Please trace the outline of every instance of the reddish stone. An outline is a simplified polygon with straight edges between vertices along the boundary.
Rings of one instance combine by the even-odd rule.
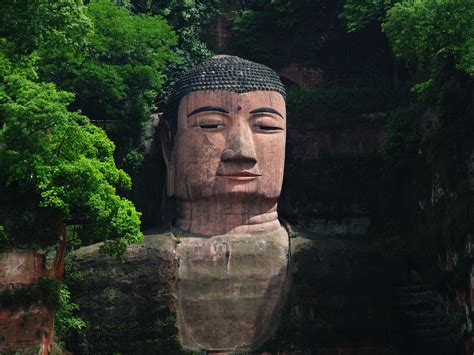
[[[29,306],[14,308],[0,308],[0,350],[5,352],[29,349],[34,349],[40,354],[48,354],[51,348],[54,325],[54,313],[39,301]],[[14,248],[6,252],[0,253],[0,291],[14,290],[35,284],[42,277],[61,278],[64,272],[65,228],[61,232],[62,237],[57,246],[43,251],[36,249],[26,249]]]
[[[38,354],[48,354],[51,348],[54,325],[53,317],[50,310],[45,306],[38,303],[25,310],[21,308],[13,310],[5,309],[0,309],[0,350],[7,351],[14,351],[34,348],[38,349]]]
[[[64,270],[63,260],[64,258],[64,244],[63,242],[52,252],[54,256],[44,254],[35,249],[21,249],[15,248],[7,252],[0,253],[0,291],[11,289],[15,289],[23,286],[36,283],[39,279],[44,277],[61,278]],[[47,258],[53,258],[48,264]]]

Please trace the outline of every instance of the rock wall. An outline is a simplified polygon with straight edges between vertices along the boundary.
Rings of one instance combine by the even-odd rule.
[[[54,323],[52,309],[41,299],[28,299],[28,288],[34,288],[41,278],[61,278],[64,270],[65,234],[62,230],[62,239],[57,245],[46,249],[32,248],[16,248],[0,253],[0,292],[4,293],[0,295],[0,353],[5,354],[13,353],[18,354],[48,354],[52,346]],[[24,297],[18,300],[14,300],[16,292],[21,292]],[[5,294],[10,294],[9,301],[5,298]]]
[[[377,220],[381,211],[381,199],[383,171],[383,158],[381,154],[384,138],[385,113],[359,115],[340,115],[331,119],[316,116],[314,120],[307,122],[288,122],[287,153],[284,186],[280,206],[281,215],[293,224],[322,235],[355,235],[366,234],[374,220]]]
[[[293,283],[277,330],[272,338],[259,349],[254,354],[274,354],[278,352],[288,352],[294,354],[397,354],[401,330],[396,300],[393,296],[393,288],[399,274],[396,261],[381,255],[369,242],[333,237],[322,237],[312,233],[300,232],[300,236],[291,240],[293,259],[292,267]],[[71,290],[75,301],[81,305],[80,316],[90,325],[86,331],[68,342],[69,349],[79,354],[104,352],[173,354],[186,352],[181,348],[176,325],[176,288],[177,263],[174,252],[173,237],[166,234],[160,238],[145,239],[143,246],[130,246],[123,264],[98,254],[96,246],[82,248],[74,253],[75,273],[80,276]]]
[[[143,245],[130,245],[123,263],[98,253],[98,245],[87,246],[73,253],[74,281],[70,288],[74,301],[80,305],[79,315],[88,325],[85,330],[69,339],[67,348],[77,354],[115,353],[132,354],[146,354],[158,352],[164,354],[178,354],[180,350],[176,320],[175,280],[177,273],[177,263],[175,258],[173,238],[169,234],[167,238],[145,238]]]
[[[54,325],[53,318],[50,310],[44,305],[38,302],[31,305],[26,308],[14,309],[0,309],[0,353],[5,354],[49,354],[52,346],[52,341]]]

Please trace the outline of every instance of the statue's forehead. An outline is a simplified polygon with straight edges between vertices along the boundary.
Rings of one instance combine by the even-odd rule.
[[[279,92],[273,91],[259,90],[242,93],[238,93],[233,91],[223,90],[199,90],[197,91],[193,91],[184,96],[179,105],[180,110],[188,111],[198,106],[207,105],[217,105],[217,104],[226,106],[241,105],[245,106],[248,108],[255,106],[262,106],[279,108],[281,110],[285,111],[285,99]]]

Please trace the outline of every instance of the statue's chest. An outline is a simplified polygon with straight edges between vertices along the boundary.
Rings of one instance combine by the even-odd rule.
[[[207,349],[224,350],[254,348],[268,338],[277,326],[279,315],[286,293],[288,281],[288,237],[283,230],[274,234],[261,237],[219,236],[211,238],[183,238],[177,248],[178,268],[177,294],[178,300],[177,310],[180,335],[184,346],[193,349]]]

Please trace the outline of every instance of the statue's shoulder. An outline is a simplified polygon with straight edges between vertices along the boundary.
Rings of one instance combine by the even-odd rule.
[[[125,252],[121,261],[100,252],[101,243],[86,246],[74,251],[68,256],[67,261],[75,264],[80,268],[94,268],[99,270],[103,273],[108,273],[115,274],[117,270],[121,270],[125,272],[134,271],[133,274],[140,274],[136,270],[142,270],[145,275],[149,272],[149,267],[153,265],[168,268],[174,267],[176,260],[175,256],[176,240],[171,230],[150,230],[144,232],[144,238],[142,243],[138,244],[130,244]]]
[[[86,321],[88,327],[81,332],[80,339],[71,339],[71,346],[75,353],[110,353],[113,348],[125,353],[154,353],[150,347],[157,346],[165,353],[173,354],[178,353],[179,345],[176,341],[177,337],[175,306],[175,284],[177,272],[177,263],[175,251],[176,239],[169,230],[152,230],[145,232],[143,243],[129,245],[122,261],[99,253],[100,244],[80,248],[68,256],[69,274],[65,276],[73,279],[70,289],[76,303],[80,305],[78,316]]]
[[[176,241],[171,230],[157,229],[151,229],[144,232],[144,238],[142,243],[138,244],[130,244],[127,249],[124,255],[124,259],[125,261],[137,255],[146,254],[147,252],[152,250],[156,253],[173,253],[176,245]],[[75,259],[81,259],[99,257],[110,262],[112,258],[100,254],[101,243],[94,244],[82,247],[72,252],[71,257]]]
[[[174,253],[174,251],[178,242],[171,229],[164,230],[162,229],[152,229],[144,232],[144,238],[143,243],[138,246],[139,248],[146,249],[150,250],[150,249],[161,252],[169,252]]]

